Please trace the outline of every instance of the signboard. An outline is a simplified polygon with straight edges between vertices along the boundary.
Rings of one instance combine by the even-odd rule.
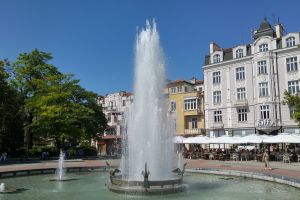
[[[257,127],[262,128],[268,128],[274,125],[274,122],[270,119],[261,119],[257,121]]]

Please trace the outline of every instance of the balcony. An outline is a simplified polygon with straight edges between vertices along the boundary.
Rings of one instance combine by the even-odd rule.
[[[223,129],[224,127],[224,123],[220,122],[216,123],[213,123],[210,127],[213,129]]]
[[[184,115],[186,116],[199,115],[203,115],[203,111],[199,108],[198,109],[190,110],[184,110]]]
[[[246,99],[243,99],[239,100],[235,100],[237,101],[233,104],[236,106],[240,106],[238,107],[243,106],[247,106],[248,104],[248,100]]]
[[[194,129],[186,129],[184,130],[184,134],[197,135],[201,135],[199,134],[205,135],[205,129],[201,128],[198,128]]]
[[[104,108],[106,109],[104,110],[109,111],[117,111],[117,107],[115,106],[109,106]]]

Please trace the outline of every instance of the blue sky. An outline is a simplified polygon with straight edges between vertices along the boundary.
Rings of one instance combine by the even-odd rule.
[[[169,79],[189,79],[194,76],[203,79],[202,67],[205,54],[209,52],[209,42],[214,41],[224,48],[252,42],[250,34],[252,28],[258,28],[263,18],[267,17],[270,23],[275,24],[277,16],[288,32],[300,32],[300,1],[261,0],[243,1],[233,0],[229,1],[219,0],[212,1],[186,0],[80,0],[0,0],[1,11],[0,16],[0,59],[8,58],[13,62],[19,53],[28,52],[36,48],[53,54],[54,58],[51,63],[58,67],[61,71],[74,74],[76,78],[80,79],[83,87],[102,95],[123,90],[132,91],[134,66],[134,45],[137,27],[143,27],[147,19],[156,19],[167,63],[167,74]]]

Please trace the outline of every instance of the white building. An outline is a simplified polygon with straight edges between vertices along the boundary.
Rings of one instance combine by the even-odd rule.
[[[102,105],[103,111],[106,117],[108,126],[104,132],[105,133],[98,135],[100,136],[100,140],[97,145],[98,150],[100,155],[120,155],[121,145],[121,127],[125,112],[132,103],[133,101],[133,95],[134,94],[122,91],[121,92],[108,94],[104,97],[100,98],[98,101],[99,104]]]
[[[102,103],[103,110],[105,115],[107,119],[108,124],[110,128],[111,129],[106,129],[112,131],[115,135],[119,136],[121,134],[120,129],[121,124],[124,116],[124,112],[126,111],[133,101],[133,95],[134,94],[122,91],[121,92],[108,94],[104,97],[104,101]]]
[[[221,48],[215,43],[210,43],[210,54],[205,57],[204,73],[205,99],[205,123],[208,136],[219,136],[224,134],[245,135],[253,133],[266,134],[274,134],[281,132],[299,133],[299,129],[292,118],[292,114],[293,110],[284,102],[284,91],[288,91],[295,94],[299,89],[300,70],[299,69],[300,52],[299,43],[299,32],[290,33],[283,35],[283,26],[278,23],[273,29],[265,18],[258,29],[253,33],[253,40],[251,44],[241,45],[231,48],[225,49]]]

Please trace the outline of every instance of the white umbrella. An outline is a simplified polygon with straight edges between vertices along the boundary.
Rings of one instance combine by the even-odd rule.
[[[275,136],[271,137],[270,137],[266,139],[263,139],[263,143],[300,143],[300,137],[292,134],[286,133],[281,133]]]
[[[209,138],[209,139],[208,143],[213,144],[234,144],[236,139],[235,137],[223,135],[224,136],[219,137],[215,137]]]
[[[239,141],[242,144],[258,144],[263,142],[263,140],[269,138],[269,136],[258,135],[256,134],[250,134],[252,135],[248,135],[240,138]]]
[[[178,144],[182,144],[185,139],[183,136],[176,136],[174,137],[173,138],[173,142]]]
[[[191,137],[184,139],[183,143],[188,144],[207,144],[208,142],[208,137],[204,136],[197,136],[195,137]]]

